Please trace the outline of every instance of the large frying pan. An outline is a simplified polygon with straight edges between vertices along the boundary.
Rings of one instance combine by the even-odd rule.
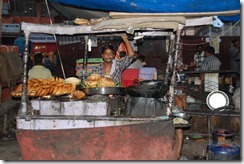
[[[155,98],[159,98],[164,97],[168,90],[168,85],[164,84],[164,81],[160,80],[148,80],[144,81],[138,82],[133,83],[137,85],[130,86],[125,89],[127,95],[137,97],[142,97]]]

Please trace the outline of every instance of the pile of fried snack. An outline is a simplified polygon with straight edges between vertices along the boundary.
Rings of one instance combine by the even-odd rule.
[[[101,75],[97,74],[91,74],[87,79],[86,83],[85,81],[85,86],[89,88],[90,87],[114,87],[116,84],[113,79],[106,77],[101,77]]]
[[[85,93],[83,91],[77,90],[76,89],[76,85],[73,85],[75,84],[65,82],[65,80],[61,78],[55,77],[48,79],[35,78],[28,80],[27,86],[28,96],[31,97],[42,97],[50,95],[51,96],[58,96],[63,95],[70,94],[72,98],[76,99],[80,99],[85,97]],[[22,84],[18,84],[15,89],[11,94],[14,97],[20,97],[22,93],[22,88],[23,88]]]

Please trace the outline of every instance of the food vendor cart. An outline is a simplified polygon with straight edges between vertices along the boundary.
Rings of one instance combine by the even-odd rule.
[[[49,25],[25,23],[25,21],[20,25],[25,34],[26,45],[24,59],[24,66],[23,89],[21,97],[21,106],[17,118],[17,131],[16,135],[20,146],[23,160],[175,160],[179,159],[182,142],[182,133],[178,133],[172,117],[170,116],[171,112],[174,107],[174,88],[178,55],[180,36],[184,27],[189,26],[212,24],[213,17],[208,17],[187,19],[184,17],[167,17],[157,16],[157,17],[113,19],[109,19],[89,25],[57,25],[53,24]],[[91,35],[124,33],[126,32],[147,35],[164,35],[170,38],[169,58],[165,76],[164,87],[163,91],[169,95],[166,101],[166,106],[161,115],[149,116],[134,116],[118,114],[120,109],[124,106],[120,103],[121,97],[126,96],[126,93],[122,87],[114,88],[115,91],[110,88],[100,88],[91,90],[93,94],[88,94],[84,99],[74,100],[68,97],[64,99],[54,98],[48,99],[41,97],[29,99],[27,90],[28,84],[27,69],[28,47],[29,35],[32,33],[41,33],[57,35],[70,35],[81,34],[86,36]],[[41,113],[36,115],[34,111]],[[113,110],[116,114],[111,114]]]

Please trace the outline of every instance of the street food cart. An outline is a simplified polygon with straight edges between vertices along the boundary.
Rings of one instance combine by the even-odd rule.
[[[20,27],[24,32],[26,42],[24,60],[24,65],[23,88],[21,98],[21,106],[17,118],[17,138],[20,145],[23,160],[175,160],[179,159],[182,142],[182,133],[178,133],[176,128],[180,129],[181,125],[178,126],[173,123],[173,117],[170,115],[174,106],[174,89],[179,48],[180,35],[182,34],[182,29],[187,26],[192,26],[212,24],[213,17],[194,18],[188,19],[184,17],[171,17],[158,16],[154,17],[141,17],[117,19],[104,19],[103,21],[88,25],[60,25],[52,24],[48,25],[40,24],[35,24],[23,22]],[[112,35],[126,32],[135,35],[163,35],[168,37],[170,42],[168,60],[165,76],[163,83],[163,94],[168,95],[166,99],[159,97],[166,104],[161,114],[153,115],[138,116],[124,115],[121,111],[124,107],[122,101],[124,96],[128,96],[126,89],[122,87],[114,88],[88,88],[89,92],[84,99],[74,100],[69,97],[43,97],[29,98],[27,89],[28,85],[27,66],[27,60],[29,55],[28,46],[29,37],[31,33],[40,33],[58,35],[70,35],[81,34],[88,38],[90,34],[97,35],[101,34]],[[84,55],[84,61],[86,61],[86,55]],[[39,114],[35,114],[37,110]]]

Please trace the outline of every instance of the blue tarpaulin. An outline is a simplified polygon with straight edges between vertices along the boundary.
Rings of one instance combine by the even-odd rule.
[[[241,6],[240,4],[240,0],[51,0],[53,1],[68,5],[92,10],[112,12],[120,12],[143,13],[192,13],[213,12],[219,12],[236,10],[240,10]],[[219,18],[224,21],[236,21],[240,20],[240,14],[235,15],[225,16],[220,16]]]

